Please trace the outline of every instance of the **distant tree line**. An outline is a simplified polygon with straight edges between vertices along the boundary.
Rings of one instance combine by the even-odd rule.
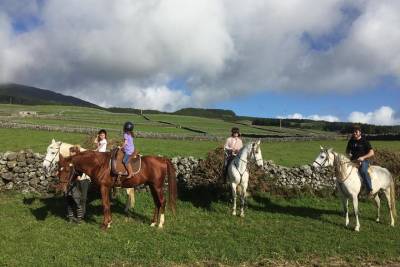
[[[354,123],[346,122],[336,122],[318,121],[299,119],[287,119],[265,118],[257,118],[252,120],[252,125],[267,126],[280,126],[288,128],[298,128],[319,130],[335,132],[343,134],[351,133]],[[400,134],[400,125],[394,126],[382,126],[367,124],[356,124],[361,126],[363,134],[376,134],[380,135],[391,134]]]

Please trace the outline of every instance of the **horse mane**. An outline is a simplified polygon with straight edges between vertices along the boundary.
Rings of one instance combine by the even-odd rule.
[[[238,157],[240,158],[241,157],[243,152],[245,149],[249,149],[249,148],[252,144],[252,142],[250,142],[248,143],[241,148],[238,153],[237,156]]]

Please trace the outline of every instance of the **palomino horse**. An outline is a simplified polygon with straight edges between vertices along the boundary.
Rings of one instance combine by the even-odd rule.
[[[355,231],[359,231],[360,227],[358,216],[358,196],[361,190],[362,183],[362,179],[358,171],[358,164],[352,162],[345,156],[335,152],[331,149],[324,149],[322,146],[320,153],[314,161],[313,166],[317,167],[334,166],[336,179],[336,183],[343,206],[346,218],[346,226],[349,226],[348,205],[348,198],[352,199],[356,221]],[[370,166],[369,172],[370,172],[372,187],[374,198],[377,208],[377,217],[376,221],[380,222],[380,199],[378,194],[379,190],[383,190],[387,199],[391,218],[391,226],[394,226],[396,214],[395,199],[395,185],[391,174],[387,169],[377,166]]]
[[[98,185],[101,193],[104,218],[102,225],[103,230],[110,227],[112,221],[110,207],[109,192],[114,183],[115,179],[111,174],[111,153],[105,152],[86,151],[67,158],[60,157],[58,172],[62,189],[65,191],[67,186],[77,173],[85,173],[92,177],[92,181]],[[162,228],[165,221],[164,215],[166,202],[165,201],[163,192],[165,176],[168,176],[168,186],[169,196],[168,205],[175,214],[177,191],[176,176],[174,167],[169,159],[161,157],[149,156],[144,156],[141,160],[141,170],[131,178],[123,180],[120,187],[129,188],[142,184],[145,184],[149,186],[155,205],[154,215],[152,221],[151,226],[155,226],[158,222],[158,227]]]
[[[244,218],[244,208],[246,195],[246,191],[248,186],[249,174],[247,167],[248,159],[254,159],[258,167],[263,167],[263,160],[261,151],[260,146],[260,141],[256,142],[251,142],[247,144],[241,149],[237,155],[232,161],[228,167],[228,181],[231,185],[233,198],[233,208],[232,215],[236,215],[236,193],[238,190],[240,195],[241,201],[241,205],[240,216]]]
[[[77,146],[60,141],[55,141],[53,138],[51,144],[48,146],[47,151],[45,158],[43,162],[43,168],[46,174],[51,172],[55,169],[56,165],[59,161],[59,157],[61,154],[64,158],[70,156],[70,148]],[[126,191],[128,197],[127,201],[125,205],[125,211],[127,214],[131,207],[133,208],[135,204],[134,188],[127,188]],[[78,146],[81,152],[82,152],[87,150]]]

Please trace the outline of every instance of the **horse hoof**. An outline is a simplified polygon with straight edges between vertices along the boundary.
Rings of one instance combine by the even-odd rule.
[[[244,214],[240,214],[240,217],[244,218],[246,216]]]
[[[235,211],[231,213],[233,214],[231,215],[236,216],[236,212]]]
[[[150,226],[152,227],[155,227],[156,225],[156,223],[154,222],[153,223],[152,222]]]
[[[158,229],[163,229],[163,225],[161,224],[159,224],[158,227]]]
[[[380,221],[379,217],[378,219],[377,217],[376,222],[379,223]]]
[[[359,232],[359,230],[360,232],[359,227],[355,227],[354,231]]]

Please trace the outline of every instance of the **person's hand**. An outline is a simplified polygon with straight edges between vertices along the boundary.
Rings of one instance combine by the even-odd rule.
[[[360,157],[356,160],[360,162],[361,162],[365,160],[365,158],[364,157]]]

